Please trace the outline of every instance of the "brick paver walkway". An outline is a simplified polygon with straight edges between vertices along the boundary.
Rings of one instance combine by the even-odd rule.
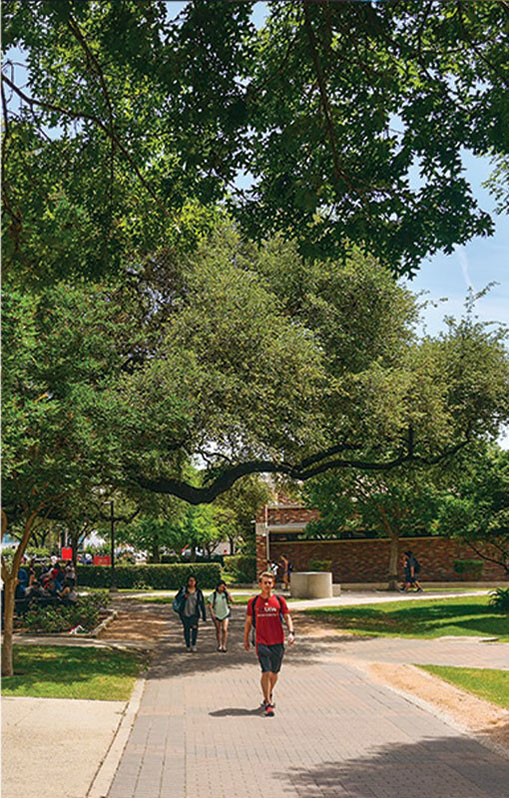
[[[109,798],[247,798],[265,796],[272,798],[396,798],[508,798],[509,762],[393,692],[372,682],[352,665],[338,659],[348,642],[300,638],[286,658],[277,695],[277,715],[271,720],[259,714],[258,667],[253,653],[247,655],[240,646],[243,611],[238,609],[232,625],[234,645],[227,654],[216,653],[210,623],[200,631],[199,651],[194,656],[181,651],[180,631],[174,622],[169,642],[159,651],[146,685],[141,707],[109,794]]]

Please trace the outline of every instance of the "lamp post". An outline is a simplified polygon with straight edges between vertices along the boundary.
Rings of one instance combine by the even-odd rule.
[[[117,588],[116,587],[115,560],[115,527],[114,504],[113,498],[110,502],[110,519],[111,541],[111,568],[110,591],[115,592]]]

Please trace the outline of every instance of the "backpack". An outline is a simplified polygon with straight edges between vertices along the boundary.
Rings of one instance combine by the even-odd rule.
[[[252,617],[251,640],[252,644],[255,645],[256,639],[256,613],[255,609],[257,600],[259,596],[258,595],[254,597],[252,605]],[[280,608],[279,613],[281,623],[283,623],[283,608],[280,597],[275,594],[273,596],[277,599]]]
[[[420,572],[421,568],[419,561],[418,562],[417,558],[413,557],[414,574],[418,574]]]
[[[182,610],[185,599],[185,594],[180,589],[179,591],[173,600],[172,605],[172,609],[175,613],[180,614]]]

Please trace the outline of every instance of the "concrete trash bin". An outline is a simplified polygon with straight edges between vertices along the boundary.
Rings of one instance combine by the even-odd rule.
[[[333,596],[332,577],[332,572],[311,572],[297,572],[293,571],[291,575],[291,582],[290,586],[292,598],[328,598]]]

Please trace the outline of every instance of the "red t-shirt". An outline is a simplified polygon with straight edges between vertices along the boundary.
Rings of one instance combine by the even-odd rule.
[[[256,637],[256,645],[260,644],[265,645],[272,645],[284,643],[284,631],[280,613],[284,615],[289,612],[286,601],[283,597],[272,595],[268,600],[259,595],[250,599],[247,606],[247,615],[253,617],[253,603],[256,598],[255,612],[256,610],[256,621],[255,625]]]

